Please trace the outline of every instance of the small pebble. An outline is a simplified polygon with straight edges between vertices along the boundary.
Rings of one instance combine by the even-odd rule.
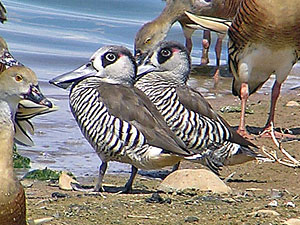
[[[285,203],[286,207],[290,207],[295,208],[296,207],[294,203],[290,201],[291,202],[287,202],[286,205]]]
[[[294,101],[290,101],[285,105],[288,107],[293,107],[300,106],[300,104],[298,102]]]
[[[273,210],[260,210],[253,212],[248,214],[248,215],[258,217],[265,215],[270,215],[277,216],[281,215],[279,213]]]
[[[23,187],[26,188],[31,188],[32,187],[34,182],[32,180],[26,179],[24,180],[22,180],[20,181]]]
[[[199,218],[195,216],[189,216],[185,218],[185,222],[190,222],[188,223],[197,222],[199,221]]]
[[[268,204],[269,207],[277,207],[278,206],[278,202],[275,200],[274,200],[269,203]]]
[[[275,189],[271,189],[270,193],[271,192],[270,194],[272,199],[277,199],[283,197],[283,192],[279,191],[281,190]]]
[[[151,197],[146,199],[145,201],[148,203],[166,203],[170,204],[171,203],[171,199],[170,198],[164,199],[158,194],[160,193],[153,193]]]
[[[233,203],[237,201],[232,198],[223,198],[222,201],[228,203]]]
[[[57,192],[53,192],[51,196],[54,198],[64,198],[68,197],[68,195],[63,193]]]

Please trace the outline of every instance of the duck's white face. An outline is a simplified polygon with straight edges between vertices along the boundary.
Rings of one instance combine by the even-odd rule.
[[[121,83],[126,82],[133,83],[130,81],[135,79],[136,71],[136,66],[135,61],[130,51],[125,48],[121,47],[111,46],[107,46],[98,50],[90,59],[90,61],[97,72],[98,76],[105,78],[114,82]]]
[[[172,79],[176,79],[185,82],[187,81],[189,75],[191,64],[189,53],[185,47],[178,43],[168,41],[170,42],[160,42],[157,48],[146,57],[143,64],[138,67],[138,76],[142,76],[149,72],[168,72],[163,74],[169,76]]]
[[[131,53],[127,48],[120,46],[105,46],[96,51],[92,56],[89,61],[89,62],[72,71],[59,76],[51,80],[50,83],[62,88],[68,88],[71,84],[80,80],[86,77],[90,77],[94,76],[101,77],[103,82],[124,84],[127,83],[133,83],[135,79],[137,67],[134,58]]]

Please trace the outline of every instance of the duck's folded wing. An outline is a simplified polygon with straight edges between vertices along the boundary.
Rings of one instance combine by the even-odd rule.
[[[181,155],[189,155],[192,153],[187,150],[185,144],[171,131],[158,111],[151,101],[147,97],[144,93],[135,88],[130,88],[120,85],[116,85],[102,84],[98,89],[100,92],[101,100],[105,105],[108,109],[109,113],[119,118],[124,121],[126,121],[137,128],[145,137],[148,143],[151,145],[162,148],[167,151],[173,153]],[[114,93],[115,94],[111,95],[111,91],[112,87],[114,89]]]
[[[212,120],[217,121],[223,124],[226,129],[230,132],[230,137],[229,141],[239,144],[243,146],[251,146],[256,147],[252,142],[248,141],[241,136],[219,115],[215,112],[211,106],[203,96],[201,93],[185,85],[186,86],[181,86],[176,88],[176,92],[179,98],[179,100],[184,106],[186,108],[200,114],[202,116],[207,117]]]

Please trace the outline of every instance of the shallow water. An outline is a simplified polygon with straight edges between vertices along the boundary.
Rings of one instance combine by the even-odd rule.
[[[87,61],[90,56],[101,46],[109,44],[124,45],[132,50],[135,34],[144,23],[153,19],[160,13],[165,3],[160,0],[89,0],[85,1],[75,0],[53,0],[49,1],[35,0],[9,1],[2,1],[8,12],[8,22],[1,26],[1,34],[6,40],[13,55],[21,62],[35,71],[39,78],[42,91],[60,107],[59,111],[33,119],[35,127],[35,147],[25,147],[19,146],[20,153],[31,158],[33,168],[42,168],[46,167],[61,170],[68,170],[79,176],[97,174],[100,161],[98,157],[82,135],[70,112],[68,104],[68,93],[65,91],[48,84],[48,80],[58,75],[76,68]],[[207,96],[214,97],[210,90],[213,84],[212,78],[208,76],[193,76],[190,81],[191,85],[198,88]],[[193,64],[199,64],[200,60],[202,31],[197,31],[193,37],[195,45],[192,54]],[[179,25],[176,23],[166,39],[179,41],[183,43],[184,39]],[[220,90],[221,95],[230,95],[231,78],[224,78],[221,83]],[[129,171],[129,165],[112,162],[109,168],[109,172]],[[291,87],[299,85],[299,77],[291,76],[282,89],[287,92]],[[226,47],[224,43],[222,58],[222,64],[226,64]],[[271,83],[267,83],[259,92],[269,92]],[[209,55],[212,66],[214,61],[214,54],[212,50]]]

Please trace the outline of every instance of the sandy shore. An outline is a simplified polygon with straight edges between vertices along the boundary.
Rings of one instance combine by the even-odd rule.
[[[125,194],[105,193],[101,196],[92,196],[73,191],[62,191],[55,185],[50,185],[49,183],[36,181],[31,187],[26,188],[28,219],[36,219],[46,217],[53,217],[53,220],[44,224],[183,224],[187,223],[208,224],[281,224],[289,218],[299,217],[300,213],[300,179],[299,170],[276,163],[269,163],[257,164],[257,162],[250,162],[242,165],[224,168],[221,177],[226,177],[235,171],[235,175],[226,183],[235,191],[230,195],[217,195],[210,193],[202,193],[194,191],[178,194],[169,194],[161,193],[162,202],[158,203],[148,202],[162,179],[158,178],[151,178],[139,174],[134,184],[132,194]],[[285,106],[290,101],[300,101],[297,89],[281,95],[277,105],[276,116],[276,127],[287,128],[296,135],[300,134],[300,106],[290,107]],[[246,119],[250,131],[256,133],[260,131],[266,121],[271,96],[263,94],[255,94],[249,98],[248,104],[255,114],[247,114]],[[238,99],[230,95],[209,100],[213,107],[218,111],[225,105],[239,105]],[[123,186],[130,175],[108,174],[105,178],[105,183],[109,186]],[[282,146],[296,158],[300,160],[300,144],[298,140],[287,142],[282,142]],[[268,139],[257,138],[254,142],[259,146],[271,151],[277,149],[273,142]],[[230,124],[236,126],[239,120],[239,113],[220,113]],[[200,165],[185,162],[181,164],[181,168],[200,168]],[[86,184],[93,184],[93,177],[78,178]],[[266,214],[259,212],[259,210],[273,210]],[[276,206],[268,206],[272,201]],[[277,157],[283,157],[279,152]],[[273,215],[276,211],[279,215]]]

